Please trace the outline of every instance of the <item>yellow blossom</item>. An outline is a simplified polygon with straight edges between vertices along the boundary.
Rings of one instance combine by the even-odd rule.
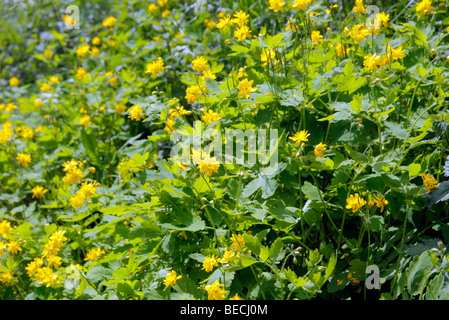
[[[244,300],[244,299],[240,297],[238,293],[237,293],[232,297],[228,299],[231,300]]]
[[[84,260],[87,261],[94,261],[101,257],[104,253],[105,255],[105,250],[104,250],[100,248],[93,248],[88,251]]]
[[[33,194],[32,198],[41,198],[48,190],[44,188],[43,187],[38,185],[32,189]]]
[[[239,97],[242,98],[244,97],[248,99],[249,97],[250,99],[250,93],[256,91],[257,89],[257,87],[252,87],[254,80],[247,81],[249,80],[246,78],[239,82],[238,87],[239,93]]]
[[[192,62],[192,69],[198,72],[202,72],[208,69],[209,68],[208,61],[209,60],[207,60],[201,56],[200,57],[196,57]]]
[[[313,0],[294,0],[293,4],[292,5],[293,8],[296,8],[297,11],[304,10],[304,11],[307,10],[307,5],[311,3],[312,3]]]
[[[326,149],[326,145],[321,142],[319,144],[315,146],[314,151],[314,155],[315,153],[316,158],[324,158],[324,152]]]
[[[314,43],[322,44],[324,40],[323,41],[323,37],[320,33],[320,31],[315,30],[311,32],[311,37],[312,43],[313,43],[316,44]]]
[[[87,53],[89,52],[90,46],[86,44],[87,45],[82,45],[77,48],[76,51],[76,55],[79,57],[84,58]]]
[[[233,234],[230,239],[231,239],[232,243],[230,247],[235,250],[239,252],[246,247],[244,246],[246,245],[242,235],[238,234],[238,235]]]
[[[364,14],[366,11],[366,7],[363,3],[363,0],[356,0],[355,5],[352,10],[355,13],[360,13]]]
[[[76,78],[80,80],[82,80],[86,77],[87,73],[85,69],[82,67],[78,67],[76,74]]]
[[[219,161],[214,157],[210,157],[209,155],[206,155],[201,161],[198,166],[199,169],[202,174],[203,172],[207,174],[207,176],[212,176],[213,174],[218,172],[220,165]]]
[[[103,20],[102,24],[105,28],[109,28],[115,25],[117,21],[117,19],[115,17],[111,16]]]
[[[422,175],[423,184],[427,187],[427,191],[429,194],[432,190],[433,189],[437,187],[438,183],[438,182],[431,174],[427,173]]]
[[[220,114],[215,112],[214,111],[209,109],[207,112],[203,112],[202,120],[208,125],[216,121],[219,121],[221,118]]]
[[[49,91],[53,88],[47,83],[43,83],[40,88],[43,93],[44,91],[44,93]]]
[[[91,122],[91,117],[88,115],[84,115],[80,120],[80,124],[84,126],[85,127],[86,127],[93,122]]]
[[[25,154],[21,153],[19,154],[18,154],[16,158],[20,164],[26,166],[31,163],[31,156],[29,154]]]
[[[39,257],[36,257],[33,261],[29,262],[25,268],[29,276],[33,276],[37,271],[44,263],[43,259]]]
[[[217,281],[216,279],[212,285],[207,285],[205,288],[208,294],[208,300],[224,300],[226,296],[227,293],[228,292],[221,288],[225,285],[219,283],[218,279]]]
[[[210,272],[213,270],[214,266],[218,266],[218,263],[213,253],[212,256],[207,256],[204,261],[202,270],[205,270],[206,272]]]
[[[307,142],[308,140],[308,136],[310,136],[310,135],[307,130],[301,130],[301,131],[296,133],[291,137],[289,137],[289,139],[295,141],[295,146],[299,146],[301,143],[302,142]]]
[[[238,41],[242,41],[246,39],[251,37],[251,31],[248,26],[244,25],[242,25],[236,29],[234,33],[234,37],[237,38]]]
[[[282,0],[269,0],[269,9],[275,11],[273,12],[283,11],[283,6],[287,3]]]
[[[380,196],[373,195],[374,201],[374,202],[379,209],[380,207],[380,209],[381,214],[384,210],[386,204],[387,206],[389,203],[385,198],[384,196]]]
[[[9,238],[8,237],[8,233],[13,230],[12,229],[10,222],[6,220],[2,220],[0,223],[0,236],[1,236],[5,239]]]
[[[14,86],[18,86],[20,82],[18,78],[16,77],[11,77],[9,80],[9,85],[13,87]]]
[[[176,281],[182,278],[182,275],[177,275],[176,271],[173,270],[167,274],[164,279],[164,284],[166,287],[173,286],[176,284]]]
[[[358,193],[354,194],[356,195],[350,195],[348,199],[346,199],[347,205],[346,204],[346,209],[352,209],[353,214],[354,213],[356,212],[362,207],[366,204],[366,201],[358,195]]]
[[[434,11],[434,7],[432,5],[432,0],[422,0],[421,2],[417,3],[415,9],[416,11],[419,15],[421,17]]]
[[[153,78],[155,78],[164,71],[164,63],[162,58],[160,56],[159,58],[152,62],[147,64],[145,74],[152,74]]]
[[[12,254],[16,254],[20,251],[22,251],[22,249],[17,241],[13,240],[9,242],[8,246],[7,251]]]
[[[127,117],[130,118],[132,120],[140,121],[143,117],[143,110],[140,106],[140,103],[137,104],[131,107],[131,109],[128,109],[128,112],[131,114]]]

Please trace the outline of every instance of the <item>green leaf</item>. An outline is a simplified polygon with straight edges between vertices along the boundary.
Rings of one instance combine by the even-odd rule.
[[[85,130],[81,130],[81,139],[84,147],[93,165],[100,168],[102,167],[101,163],[99,159],[98,150],[97,140],[94,134],[88,134]]]
[[[407,275],[407,288],[411,296],[421,293],[422,288],[426,282],[426,277],[429,277],[431,271],[434,267],[428,251],[424,251],[420,256],[415,258],[410,264],[406,271]]]
[[[302,189],[301,189],[304,194],[306,198],[306,199],[314,201],[321,201],[321,200],[318,188],[314,185],[307,181],[305,181],[303,186]]]
[[[279,238],[277,238],[273,243],[271,246],[269,255],[270,257],[273,261],[277,261],[281,259],[284,255],[282,254],[283,244],[282,240]]]

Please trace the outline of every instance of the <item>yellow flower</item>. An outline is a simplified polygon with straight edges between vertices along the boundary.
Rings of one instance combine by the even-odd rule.
[[[138,104],[131,107],[131,109],[128,109],[128,112],[131,114],[127,117],[133,120],[140,121],[143,117],[143,112],[142,107],[141,109],[139,102]]]
[[[9,142],[11,137],[13,133],[12,127],[12,123],[8,121],[6,121],[3,125],[1,130],[0,133],[0,141],[1,143],[5,143]]]
[[[219,121],[221,118],[220,114],[215,112],[212,110],[208,110],[208,111],[203,113],[202,120],[208,125],[216,121]]]
[[[165,130],[169,133],[170,133],[174,130],[174,126],[175,122],[172,118],[168,118],[166,121],[166,126],[165,124],[164,130]]]
[[[364,56],[364,60],[363,65],[369,69],[370,71],[377,70],[378,70],[379,62],[380,62],[379,57],[380,56],[376,56],[376,54],[373,55],[371,54]]]
[[[115,111],[119,114],[120,114],[126,111],[126,106],[121,102],[119,102],[115,107]]]
[[[29,154],[25,154],[21,153],[22,154],[18,154],[16,158],[20,164],[25,166],[31,163],[31,156]]]
[[[321,142],[319,144],[315,146],[314,151],[314,155],[315,153],[316,158],[324,158],[324,152],[326,149],[326,145]]]
[[[343,58],[349,55],[350,50],[349,48],[345,48],[344,44],[340,43],[338,43],[334,46],[335,45],[331,45],[334,49],[337,55],[338,56]]]
[[[229,300],[245,300],[239,296],[237,292],[233,297],[229,298]]]
[[[48,59],[49,59],[53,56],[53,52],[49,49],[45,49],[43,53],[44,56]]]
[[[216,26],[218,29],[223,30],[230,26],[232,22],[230,14],[220,18],[218,24]]]
[[[234,35],[235,39],[236,37],[238,41],[242,41],[246,39],[251,37],[251,31],[248,26],[244,25],[241,26],[235,30]]]
[[[59,84],[60,82],[58,77],[56,76],[50,76],[49,79],[49,83],[52,84]]]
[[[99,51],[98,47],[92,47],[90,51],[88,52],[95,57],[97,57],[100,53],[100,49]]]
[[[86,127],[93,122],[91,122],[91,117],[88,115],[84,115],[80,120],[80,124],[84,126],[85,127]]]
[[[212,285],[207,285],[205,288],[208,294],[208,300],[224,300],[226,296],[227,293],[228,292],[221,288],[225,285],[218,282],[220,281],[216,280],[215,281]]]
[[[429,194],[432,190],[433,189],[437,187],[438,183],[438,182],[433,176],[428,173],[422,175],[423,184],[427,187],[427,191]]]
[[[116,24],[117,20],[115,17],[111,16],[103,20],[102,25],[106,28],[108,28],[114,26]]]
[[[39,257],[36,257],[34,260],[27,264],[27,267],[25,267],[27,273],[30,277],[34,275],[37,271],[44,263],[43,259]]]
[[[395,49],[394,49],[389,45],[391,44],[387,44],[387,50],[386,48],[387,54],[387,56],[394,60],[400,59],[405,57],[404,50],[403,52],[402,46],[400,46]]]
[[[294,0],[294,3],[292,5],[293,8],[296,8],[297,11],[304,10],[304,11],[307,10],[307,5],[311,3],[314,0]]]
[[[209,60],[207,60],[201,56],[200,57],[196,57],[192,62],[192,69],[198,72],[202,72],[208,69],[209,68],[208,61]]]
[[[213,253],[212,256],[207,256],[204,261],[202,271],[203,269],[207,272],[211,272],[212,271],[214,266],[218,266],[218,263]]]
[[[354,194],[356,195],[350,195],[350,197],[345,201],[347,202],[346,209],[352,209],[353,214],[354,213],[356,212],[362,207],[366,204],[366,202],[363,198],[359,197],[358,193]]]
[[[204,85],[193,85],[186,88],[186,93],[185,98],[189,103],[193,103],[199,99],[203,93],[207,93],[208,92],[207,87],[206,89]]]
[[[79,192],[85,200],[86,199],[90,199],[92,195],[96,192],[97,187],[96,185],[96,181],[92,181],[88,182],[86,181],[81,184]]]
[[[7,271],[0,273],[0,282],[5,283],[9,282],[13,280],[13,272],[12,272],[8,270],[9,271]]]
[[[0,235],[5,239],[9,238],[8,237],[8,234],[12,229],[10,222],[6,220],[2,220],[0,223]]]
[[[47,257],[47,266],[50,267],[55,266],[53,267],[57,268],[62,264],[61,257],[55,255],[51,255]]]
[[[97,36],[92,39],[92,44],[96,46],[99,46],[101,43],[101,38]]]
[[[44,268],[40,268],[36,271],[35,276],[36,280],[38,280],[40,284],[45,284],[47,288],[48,287],[49,287],[53,284],[58,284],[59,282],[57,273],[54,273],[52,269],[48,267],[42,267]]]
[[[203,172],[207,174],[207,176],[212,176],[213,174],[218,172],[220,165],[219,161],[214,157],[210,157],[209,155],[206,155],[201,161],[198,167],[201,173],[203,173]]]
[[[164,71],[164,63],[162,58],[160,56],[158,59],[148,64],[147,63],[145,74],[152,74],[153,78],[155,78]]]
[[[75,209],[79,208],[79,207],[83,206],[84,202],[85,199],[84,199],[83,195],[77,192],[76,194],[72,196],[69,200],[69,204]]]
[[[366,11],[366,7],[363,3],[363,0],[356,0],[355,6],[353,7],[352,11],[355,13],[360,13],[364,14]]]
[[[235,250],[239,252],[243,249],[245,248],[245,243],[242,235],[237,235],[233,234],[230,239],[231,239],[232,243],[230,247]]]
[[[419,12],[420,17],[421,17],[429,13],[433,12],[434,8],[432,5],[432,1],[430,0],[422,0],[421,2],[417,3],[415,9],[418,14]]]
[[[362,40],[366,40],[366,37],[371,34],[370,33],[369,29],[368,29],[362,24],[358,24],[360,25],[354,25],[350,30],[346,27],[345,26],[344,32],[346,35],[351,37],[357,44],[361,42]]]
[[[152,13],[155,13],[157,11],[158,7],[156,4],[152,3],[148,6],[148,10]]]
[[[7,251],[11,253],[12,254],[16,254],[20,251],[22,251],[22,249],[17,241],[13,240],[8,244],[8,246]]]
[[[385,205],[388,205],[389,203],[385,198],[384,196],[378,197],[380,196],[373,195],[374,201],[374,202],[377,206],[377,207],[381,208],[380,212],[382,213],[384,210]]]
[[[269,48],[265,48],[265,49],[261,55],[260,54],[260,59],[262,63],[263,61],[263,65],[267,65],[269,63],[275,58],[276,54],[276,53],[273,49]]]
[[[249,15],[242,11],[241,11],[234,13],[233,17],[234,16],[236,18],[232,19],[232,22],[238,25],[239,26],[246,25],[249,21]]]
[[[76,74],[76,78],[80,80],[82,80],[86,77],[87,73],[85,69],[82,67],[78,67]]]
[[[43,83],[40,88],[43,93],[44,91],[44,93],[49,91],[53,88],[47,83]]]
[[[257,87],[252,87],[254,80],[248,81],[248,79],[246,78],[241,81],[240,81],[238,85],[239,93],[239,97],[242,98],[244,97],[248,99],[249,97],[250,99],[250,93],[256,91],[257,89]]]
[[[90,46],[86,44],[87,45],[82,45],[77,48],[76,51],[76,55],[79,57],[84,58],[87,53],[89,52]]]
[[[167,274],[164,279],[164,282],[163,282],[166,287],[170,286],[174,286],[177,280],[182,278],[182,275],[177,275],[176,271],[173,270]]]
[[[20,82],[18,78],[16,77],[11,77],[9,80],[9,85],[13,87],[14,86],[18,86]]]
[[[275,11],[273,12],[283,11],[283,7],[286,3],[282,0],[269,0],[269,9]]]
[[[323,37],[320,33],[320,31],[315,30],[311,32],[311,39],[313,43],[315,43],[322,44],[324,40],[323,41]]]
[[[43,187],[38,185],[32,189],[33,194],[32,198],[41,198],[48,190],[44,188]]]
[[[100,248],[93,248],[88,251],[84,260],[87,261],[94,261],[101,257],[104,253],[105,255],[105,250],[104,250]]]
[[[225,249],[225,253],[224,251],[223,256],[219,261],[222,263],[228,263],[230,260],[235,254],[235,252],[231,250],[228,250],[227,246]]]
[[[388,23],[390,14],[385,14],[385,12],[381,12],[376,16],[377,20],[377,23],[380,25],[378,26],[382,25],[384,28],[388,28]]]
[[[203,80],[207,80],[205,79],[209,78],[213,80],[215,80],[217,78],[215,74],[209,69],[204,71],[203,70],[203,75],[199,77]]]
[[[299,146],[301,142],[307,142],[308,140],[308,136],[310,136],[310,135],[307,130],[301,130],[301,131],[296,133],[291,137],[289,137],[289,139],[295,141],[295,146]]]

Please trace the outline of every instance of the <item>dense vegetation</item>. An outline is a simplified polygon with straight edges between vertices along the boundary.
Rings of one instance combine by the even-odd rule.
[[[449,140],[446,132],[449,122],[449,19],[447,2],[415,1],[378,1],[374,3],[314,0],[212,1],[87,1],[25,0],[1,2],[0,51],[0,299],[254,299],[449,299],[448,257],[449,223],[447,204],[449,197]],[[230,146],[244,146],[244,162],[234,151],[221,158],[203,132],[221,133],[217,144],[230,141],[225,132],[257,133],[258,143],[239,137]],[[181,150],[192,155],[179,159],[173,151],[182,140],[190,142],[201,137],[200,142]],[[263,132],[276,137],[274,141],[260,139]]]

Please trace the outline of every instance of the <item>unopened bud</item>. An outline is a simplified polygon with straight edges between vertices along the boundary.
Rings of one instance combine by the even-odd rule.
[[[96,168],[94,167],[90,167],[89,170],[91,173],[95,173],[96,172]]]

